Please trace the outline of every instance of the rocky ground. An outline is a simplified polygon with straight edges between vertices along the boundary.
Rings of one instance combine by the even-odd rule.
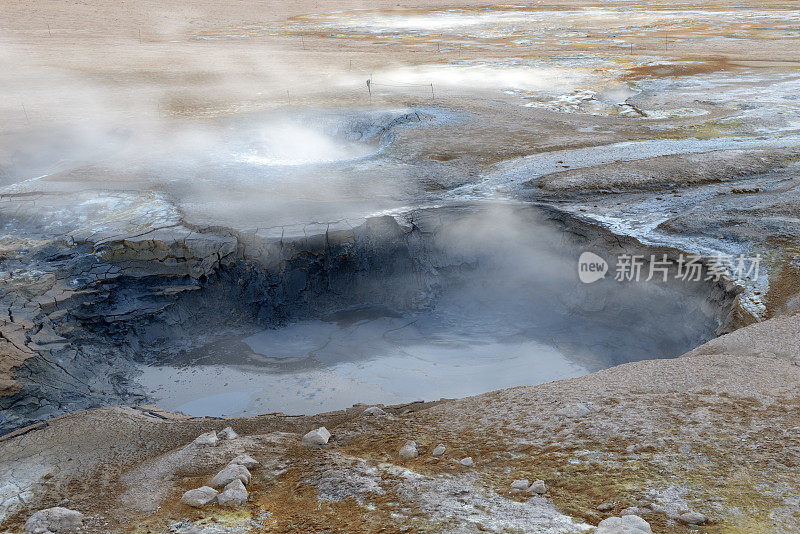
[[[795,5],[778,1],[749,6],[721,0],[681,10],[661,2],[514,6],[437,0],[408,6],[387,2],[308,2],[194,2],[191,7],[164,2],[4,2],[0,118],[0,305],[0,458],[0,524],[9,531],[64,531],[81,522],[83,531],[263,532],[591,532],[800,532],[798,458],[798,175],[798,23]],[[611,254],[697,254],[709,271],[715,257],[763,256],[759,275],[739,282],[729,269],[719,280],[690,289],[721,336],[679,358],[629,363],[579,378],[458,399],[302,416],[270,415],[225,420],[166,413],[135,382],[137,367],[220,337],[373,300],[407,310],[426,306],[437,297],[441,274],[469,263],[435,252],[432,220],[487,202],[534,208],[571,245]],[[309,444],[302,437],[323,425],[332,434]]]
[[[466,399],[368,409],[364,407],[310,417],[268,415],[245,419],[215,420],[183,417],[146,408],[103,408],[60,417],[2,439],[6,504],[17,502],[5,523],[13,532],[35,509],[58,505],[82,512],[87,531],[124,530],[195,532],[401,531],[420,532],[586,532],[606,518],[634,513],[647,521],[654,532],[795,532],[799,529],[797,464],[800,448],[798,430],[798,316],[788,316],[753,325],[717,339],[678,359],[635,362],[573,380],[495,392]],[[246,485],[250,500],[234,509],[211,504],[197,509],[180,502],[184,491],[212,485],[212,478],[229,462],[243,453],[259,461]],[[231,426],[240,436],[204,446],[196,441],[199,435]],[[324,425],[332,434],[325,445],[304,444],[303,434]],[[513,481],[544,481],[544,492],[512,491]]]

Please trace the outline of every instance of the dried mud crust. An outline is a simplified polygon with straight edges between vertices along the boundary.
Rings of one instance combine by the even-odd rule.
[[[798,466],[800,462],[800,398],[795,387],[800,374],[797,349],[800,316],[776,318],[723,336],[678,359],[635,362],[577,379],[505,390],[463,399],[385,408],[387,415],[365,416],[360,408],[312,417],[265,416],[226,420],[187,418],[144,409],[106,408],[64,416],[0,440],[3,479],[26,495],[24,504],[4,489],[5,527],[14,531],[32,510],[57,504],[69,494],[69,506],[97,518],[90,532],[110,530],[164,532],[183,521],[265,532],[315,531],[368,532],[406,528],[411,532],[511,531],[540,524],[541,532],[577,532],[631,506],[660,533],[691,532],[674,518],[689,509],[707,516],[702,533],[800,531]],[[252,495],[246,507],[232,512],[212,507],[197,511],[178,504],[182,491],[201,485],[233,456],[243,450],[261,462],[250,488]],[[231,425],[243,436],[202,454],[203,461],[195,462],[190,442],[202,432]],[[548,489],[544,497],[526,497],[508,492],[512,479],[544,480]],[[334,434],[326,448],[301,447],[300,435],[323,424]],[[400,460],[397,450],[410,439],[418,442],[419,458]],[[438,460],[429,453],[441,442],[447,449]],[[475,467],[464,468],[455,461],[471,456]],[[586,410],[569,410],[578,403]]]

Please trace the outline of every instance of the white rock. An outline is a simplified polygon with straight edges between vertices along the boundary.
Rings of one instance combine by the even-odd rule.
[[[230,463],[217,474],[211,481],[210,485],[216,488],[225,487],[235,480],[239,480],[244,484],[249,484],[251,477],[251,475],[248,469],[242,465]]]
[[[678,518],[679,522],[689,525],[700,525],[704,524],[707,520],[705,516],[697,512],[688,512],[681,514]]]
[[[653,534],[650,525],[643,519],[635,515],[628,515],[623,517],[610,517],[600,522],[594,534]]]
[[[205,506],[213,502],[219,492],[213,488],[206,486],[204,486],[199,488],[190,490],[184,493],[181,499],[182,503],[197,508]]]
[[[511,483],[510,487],[512,491],[524,491],[530,487],[530,482],[526,479],[517,479]]]
[[[399,451],[399,456],[404,459],[416,458],[419,454],[416,445],[415,441],[410,441],[404,445]]]
[[[218,433],[218,437],[222,439],[228,440],[232,440],[238,438],[239,436],[231,427],[227,427]]]
[[[542,494],[546,493],[546,486],[544,480],[536,480],[526,489],[530,493]]]
[[[236,464],[241,465],[250,470],[256,468],[259,464],[259,462],[246,454],[242,454],[231,460],[230,464]]]
[[[459,462],[462,467],[471,467],[475,464],[474,463],[473,459],[471,457],[468,457],[464,458]]]
[[[621,511],[619,515],[621,516],[634,515],[639,515],[641,512],[639,508],[634,506],[635,507],[628,507],[622,510]]]
[[[580,403],[576,403],[567,405],[558,410],[558,414],[565,417],[572,418],[580,418],[585,416],[592,412],[592,407],[586,404]]]
[[[26,532],[34,534],[43,534],[51,532],[56,534],[72,532],[79,528],[83,522],[83,514],[76,511],[61,507],[55,507],[35,512],[26,522],[24,528]]]
[[[439,444],[434,448],[432,452],[432,456],[437,457],[442,456],[446,450],[444,445],[443,444]]]
[[[195,439],[193,443],[198,446],[216,446],[219,440],[215,431],[213,431],[206,433],[202,434]]]
[[[248,497],[248,493],[242,481],[237,479],[226,485],[223,491],[217,497],[217,501],[220,506],[232,507],[244,505],[247,501]]]
[[[362,412],[361,416],[384,416],[388,414],[384,410],[377,406],[373,406],[366,409]]]
[[[331,435],[329,431],[324,427],[319,428],[311,431],[304,435],[301,442],[305,445],[323,445],[327,444],[329,439]]]

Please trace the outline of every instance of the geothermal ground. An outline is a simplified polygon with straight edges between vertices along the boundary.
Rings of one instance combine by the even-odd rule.
[[[5,0],[0,7],[0,375],[0,529],[10,532],[318,532],[753,533],[800,532],[800,14],[797,2],[561,2],[505,4],[433,0],[408,5],[382,1],[210,2]]]

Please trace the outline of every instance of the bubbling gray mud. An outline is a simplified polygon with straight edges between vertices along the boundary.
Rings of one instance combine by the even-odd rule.
[[[137,380],[160,407],[193,415],[234,416],[280,411],[286,413],[312,413],[345,408],[357,403],[395,403],[472,395],[497,389],[574,377],[622,363],[656,357],[675,357],[712,338],[718,323],[708,305],[709,285],[678,287],[658,282],[618,283],[611,277],[592,285],[584,285],[577,278],[577,257],[586,245],[595,250],[600,243],[566,232],[534,208],[504,205],[473,205],[420,211],[406,217],[407,237],[418,235],[414,272],[393,270],[392,281],[381,274],[369,281],[372,293],[329,306],[321,294],[320,303],[278,325],[247,335],[233,335],[181,352],[169,360],[142,366]],[[397,274],[413,279],[394,295],[380,291],[398,291]]]

